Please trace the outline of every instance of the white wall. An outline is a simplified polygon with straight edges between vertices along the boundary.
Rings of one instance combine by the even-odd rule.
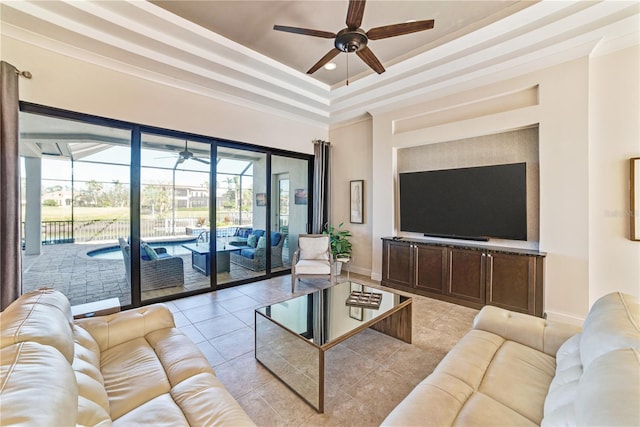
[[[352,234],[352,258],[348,266],[350,271],[366,275],[371,275],[372,258],[371,247],[371,242],[373,218],[378,214],[372,210],[372,202],[374,190],[373,181],[374,170],[372,166],[372,123],[369,118],[354,124],[335,128],[330,131],[329,141],[332,145],[332,189],[331,222],[336,226],[344,222],[343,229],[349,230]],[[363,224],[350,223],[350,180],[364,180],[363,204],[364,208]]]
[[[630,201],[629,158],[640,156],[640,48],[631,48],[605,56],[592,59],[589,80],[589,185],[590,189],[589,208],[589,302],[593,303],[599,297],[614,289],[636,295],[640,295],[640,242],[630,241]]]
[[[20,78],[20,99],[28,102],[137,123],[288,150],[302,153],[313,154],[313,139],[328,139],[328,126],[314,125],[243,107],[182,90],[170,87],[81,61],[18,41],[4,35],[0,39],[2,50],[2,59],[22,70],[29,70],[34,77],[30,80]]]
[[[397,234],[395,185],[397,149],[497,133],[539,124],[540,152],[540,250],[547,252],[545,274],[545,310],[550,317],[577,322],[581,321],[596,297],[608,292],[622,290],[636,295],[640,294],[640,243],[628,241],[628,219],[616,217],[616,209],[623,218],[628,210],[628,157],[640,155],[638,124],[638,50],[638,46],[592,60],[586,57],[526,75],[453,95],[431,96],[431,101],[393,111],[372,112],[371,137],[364,152],[371,150],[370,218],[371,235],[361,241],[370,241],[372,278],[381,280],[382,245],[379,238]],[[368,130],[359,123],[330,131],[331,141],[338,145],[347,161],[350,169],[334,168],[334,201],[348,198],[348,189],[340,187],[351,177],[350,170],[363,168],[367,158],[361,155]],[[514,93],[526,93],[528,101],[533,87],[538,94],[533,102],[514,103],[510,108],[495,108],[495,103],[487,100],[505,98]],[[486,109],[469,109],[468,105],[481,106],[486,102]],[[419,119],[437,116],[437,120]]]

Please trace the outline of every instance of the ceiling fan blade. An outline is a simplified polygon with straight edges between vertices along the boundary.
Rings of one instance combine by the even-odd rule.
[[[372,69],[379,74],[385,72],[385,69],[378,59],[370,49],[366,45],[364,48],[356,51],[356,54]]]
[[[314,65],[307,71],[307,74],[312,74],[327,63],[342,51],[334,47],[332,50],[331,50],[326,54]]]
[[[373,28],[366,33],[368,38],[371,40],[377,40],[412,33],[434,28],[434,20],[423,20],[419,21],[396,24]]]
[[[295,27],[276,25],[274,25],[274,30],[292,33],[311,36],[325,38],[335,38],[336,34],[331,32],[309,29]]]
[[[362,22],[366,0],[350,0],[349,3],[346,20],[346,24],[349,29],[356,29],[360,27]]]
[[[208,165],[210,164],[210,162],[204,159],[196,157],[194,157],[190,158],[201,163]]]

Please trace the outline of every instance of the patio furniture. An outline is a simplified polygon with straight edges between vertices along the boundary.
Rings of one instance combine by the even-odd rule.
[[[333,285],[334,281],[333,256],[330,249],[330,239],[329,235],[323,234],[300,234],[298,240],[298,248],[295,252],[292,259],[291,277],[292,283],[292,292],[294,292],[296,277],[298,280],[302,277],[327,277]]]
[[[230,254],[230,261],[235,264],[254,271],[266,270],[266,238],[264,230],[253,230],[247,239],[246,245],[239,242],[229,242],[229,244],[238,248],[240,250]],[[282,256],[282,250],[287,235],[276,232],[271,232],[271,267],[283,267]],[[254,247],[252,243],[257,240]]]
[[[193,243],[188,244],[184,244],[181,246],[191,251],[192,257],[192,268],[200,272],[206,276],[210,276],[210,249],[208,243],[203,244]],[[240,251],[240,249],[234,246],[226,246],[222,244],[216,248],[216,273],[230,272],[230,253],[236,251]]]
[[[141,256],[141,283],[142,291],[146,291],[166,288],[171,287],[179,287],[184,286],[184,271],[182,258],[169,255],[163,248],[155,248],[157,259],[145,259]],[[131,285],[131,275],[130,271],[131,267],[130,246],[124,238],[118,238],[123,255],[123,259],[125,266],[127,281]],[[147,252],[141,249],[141,254]]]

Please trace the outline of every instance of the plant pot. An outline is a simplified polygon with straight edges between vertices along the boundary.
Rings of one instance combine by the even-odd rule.
[[[334,274],[335,276],[339,276],[341,274],[342,266],[342,262],[338,261],[335,261],[332,267],[334,270]]]

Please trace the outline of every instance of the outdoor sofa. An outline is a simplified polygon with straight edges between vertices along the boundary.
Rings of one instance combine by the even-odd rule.
[[[382,426],[448,426],[453,425],[542,426],[640,426],[640,306],[637,298],[621,293],[612,293],[595,301],[581,328],[485,305],[476,318],[473,327],[444,358],[431,375],[425,379],[387,416]]]
[[[230,261],[235,264],[254,271],[261,271],[266,269],[266,239],[265,230],[253,229],[248,236],[246,241],[231,241],[229,244],[239,249],[230,254]],[[282,253],[287,234],[276,232],[271,232],[271,267],[283,267]]]
[[[50,289],[41,289],[23,295],[0,314],[0,419],[2,425],[47,426],[127,426],[145,425],[157,427],[202,426],[253,426],[253,422],[216,377],[208,361],[196,346],[174,326],[173,316],[166,306],[158,304],[104,316],[73,320],[68,299],[60,292]]]

